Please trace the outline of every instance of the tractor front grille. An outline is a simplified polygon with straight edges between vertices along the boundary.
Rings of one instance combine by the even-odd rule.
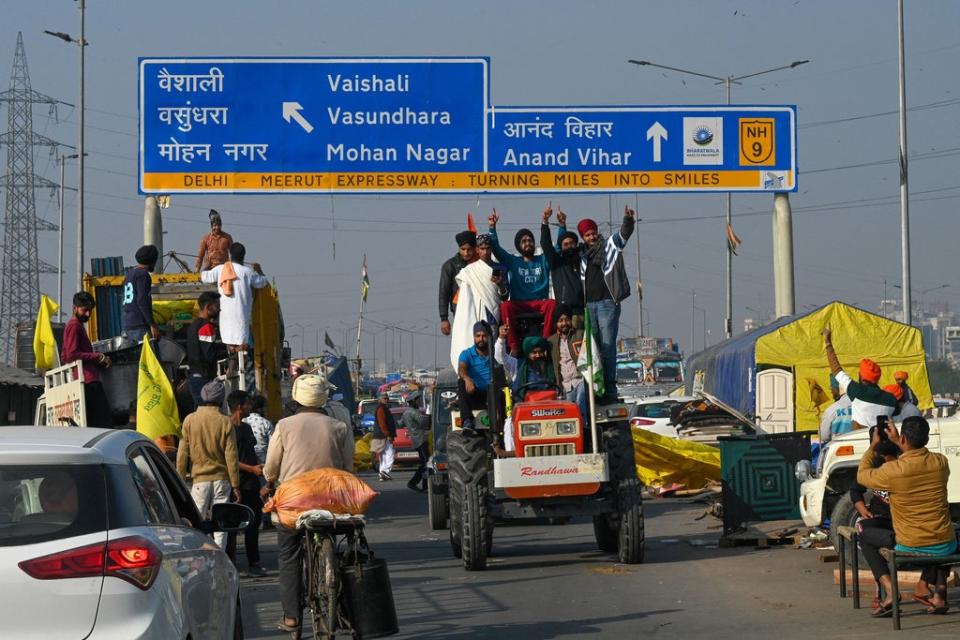
[[[524,452],[525,457],[543,457],[548,456],[571,455],[575,455],[575,445],[572,443],[563,443],[559,444],[535,445],[525,445]]]

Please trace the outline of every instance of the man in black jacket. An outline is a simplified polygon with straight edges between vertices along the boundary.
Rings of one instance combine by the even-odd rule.
[[[459,248],[458,254],[447,260],[442,266],[439,287],[439,312],[441,323],[440,328],[442,335],[450,335],[451,329],[449,314],[456,311],[457,296],[459,288],[455,279],[460,270],[476,259],[476,233],[469,231],[464,231],[457,234],[455,238]]]
[[[148,335],[157,340],[160,336],[159,326],[153,321],[152,308],[152,297],[151,293],[152,281],[150,274],[154,269],[159,258],[159,251],[155,245],[146,245],[139,248],[134,256],[138,265],[127,272],[123,284],[122,329],[125,336],[130,339],[138,342]]]
[[[187,359],[189,367],[188,387],[196,405],[201,406],[200,392],[204,385],[215,378],[218,359],[226,357],[226,349],[219,339],[219,333],[215,324],[220,312],[220,295],[209,290],[201,294],[197,302],[199,310],[197,319],[187,327],[186,334]]]
[[[558,239],[559,252],[553,244],[549,223],[553,208],[549,206],[543,212],[541,228],[541,248],[549,263],[553,285],[553,292],[558,306],[565,305],[571,309],[574,315],[583,316],[584,300],[578,239],[575,233],[566,231],[566,214],[558,209],[557,218],[560,227]]]

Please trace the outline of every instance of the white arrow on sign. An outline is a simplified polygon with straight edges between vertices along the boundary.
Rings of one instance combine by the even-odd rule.
[[[282,102],[282,112],[284,120],[289,123],[291,118],[299,124],[308,134],[311,133],[314,128],[302,115],[300,112],[303,108],[299,102]]]
[[[668,139],[668,134],[666,129],[657,121],[646,131],[646,140],[653,140],[653,162],[661,162],[661,145],[662,141]]]

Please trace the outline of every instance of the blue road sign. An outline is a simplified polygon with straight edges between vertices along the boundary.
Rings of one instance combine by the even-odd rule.
[[[638,192],[795,191],[797,187],[796,107],[789,106],[535,107],[489,107],[489,59],[479,58],[148,58],[140,59],[140,192],[145,193],[325,193]]]
[[[140,191],[145,193],[386,191],[431,190],[438,187],[438,173],[481,173],[486,169],[485,145],[489,66],[486,58],[305,58],[287,59],[271,58],[203,59],[145,58],[140,60]]]
[[[490,115],[488,172],[500,183],[512,184],[516,190],[553,191],[796,191],[795,106],[710,106],[706,107],[607,107],[495,108]]]

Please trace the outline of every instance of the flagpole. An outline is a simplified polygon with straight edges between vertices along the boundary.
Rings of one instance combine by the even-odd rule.
[[[595,424],[596,412],[595,400],[594,379],[595,372],[593,358],[593,338],[592,323],[586,301],[586,263],[581,261],[581,283],[584,296],[585,332],[583,348],[587,350],[586,354],[589,378],[586,382],[588,394],[588,404],[590,416],[586,417],[591,431],[592,452],[595,454],[599,453],[597,431]]]
[[[357,334],[356,343],[356,356],[355,360],[356,366],[356,396],[359,397],[361,390],[361,359],[360,355],[363,315],[367,289],[365,284],[367,277],[367,272],[366,257],[364,253],[362,275],[363,279],[361,289],[360,311],[359,313]]]

